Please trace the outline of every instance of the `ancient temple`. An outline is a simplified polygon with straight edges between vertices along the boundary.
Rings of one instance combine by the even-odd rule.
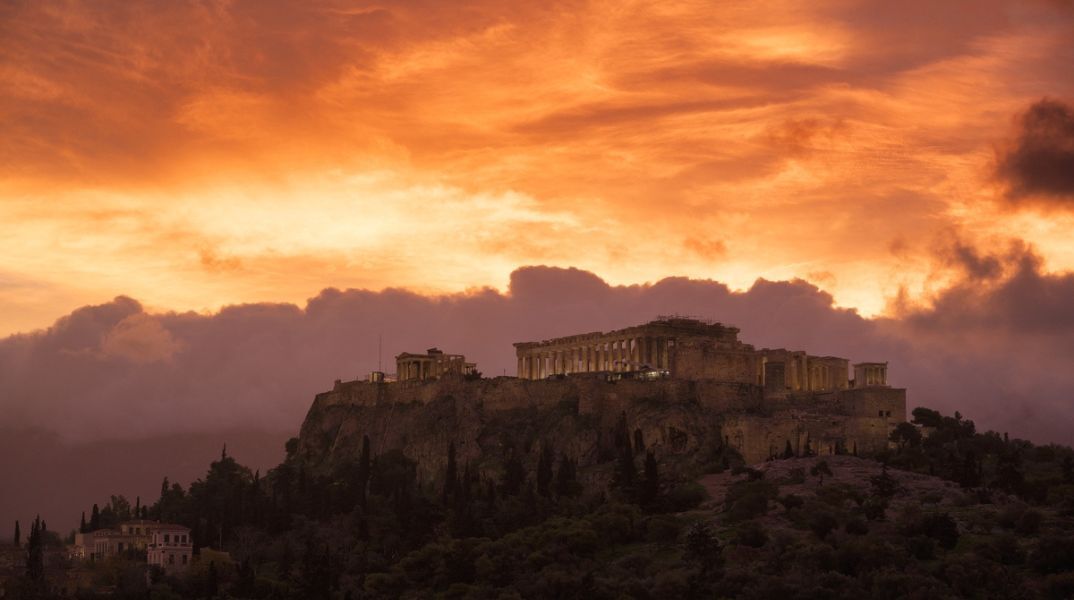
[[[762,386],[767,396],[814,392],[834,392],[855,387],[887,387],[886,363],[858,363],[853,366],[854,380],[849,379],[851,368],[848,359],[831,356],[815,356],[800,350],[757,348],[738,340],[739,329],[716,322],[674,316],[660,318],[641,325],[608,332],[595,332],[540,341],[516,343],[518,378],[534,380],[588,373],[657,373],[675,379],[709,380]]]
[[[421,381],[438,379],[447,374],[455,374],[464,376],[473,374],[476,370],[476,364],[465,360],[465,356],[460,354],[447,354],[437,348],[430,348],[425,354],[409,353],[403,353],[396,356],[397,373],[397,381]]]
[[[738,329],[718,323],[683,317],[662,317],[643,325],[607,332],[595,332],[535,342],[515,343],[518,365],[518,377],[526,379],[543,379],[554,376],[582,373],[664,371],[671,377],[690,379],[714,379],[760,385],[763,381],[763,358],[753,347],[738,340]]]

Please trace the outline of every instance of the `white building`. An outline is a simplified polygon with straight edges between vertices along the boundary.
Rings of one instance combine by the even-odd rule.
[[[192,560],[192,541],[189,528],[181,525],[169,524],[162,524],[155,527],[152,532],[152,536],[147,548],[147,561],[149,565],[159,566],[169,575],[184,571],[188,568]]]

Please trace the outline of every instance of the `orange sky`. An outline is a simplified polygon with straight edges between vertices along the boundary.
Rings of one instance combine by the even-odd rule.
[[[1015,238],[1031,243],[1052,272],[1074,269],[1074,211],[1044,202],[1008,202],[995,170],[998,158],[1017,133],[1018,117],[1041,98],[1074,99],[1074,8],[1061,0],[938,2],[687,2],[303,2],[206,0],[199,2],[8,2],[0,12],[0,335],[46,326],[72,308],[126,294],[156,309],[210,310],[241,301],[302,301],[325,287],[406,287],[429,293],[506,286],[509,273],[522,264],[576,266],[599,274],[610,283],[638,283],[675,275],[717,279],[740,289],[757,279],[805,278],[866,315],[881,314],[902,287],[919,299],[945,282],[934,249],[955,237],[981,247],[1000,246]]]

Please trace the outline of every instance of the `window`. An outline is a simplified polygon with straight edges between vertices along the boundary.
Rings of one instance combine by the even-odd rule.
[[[878,412],[878,416],[880,417],[884,417],[884,412],[885,411],[881,410]]]
[[[169,554],[168,557],[168,562],[171,566],[175,564],[175,555],[173,554]]]
[[[124,546],[122,542],[119,542],[117,546],[117,550],[118,552],[122,552],[124,548]]]
[[[188,556],[185,554],[184,553],[181,557],[181,562],[183,566],[187,565],[188,560]]]
[[[168,534],[164,534],[164,543],[166,543],[166,544],[170,542],[170,535]]]

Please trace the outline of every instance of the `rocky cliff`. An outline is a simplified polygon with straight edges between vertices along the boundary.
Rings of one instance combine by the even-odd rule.
[[[742,454],[747,462],[760,462],[791,445],[796,453],[812,452],[826,454],[856,448],[865,451],[883,448],[891,423],[902,418],[872,418],[854,414],[854,409],[831,399],[765,399],[758,386],[670,379],[651,381],[625,380],[610,382],[596,376],[534,381],[504,377],[476,380],[445,378],[437,381],[404,383],[337,382],[332,391],[318,394],[302,426],[298,448],[309,463],[329,468],[336,461],[353,459],[360,450],[363,436],[368,435],[375,454],[398,448],[417,463],[422,478],[436,478],[445,464],[448,445],[454,442],[459,462],[486,472],[496,472],[510,452],[522,453],[533,465],[543,443],[577,461],[581,470],[611,461],[615,456],[615,432],[625,426],[633,440],[638,436],[666,464],[693,465],[695,470],[720,457],[726,445]]]

